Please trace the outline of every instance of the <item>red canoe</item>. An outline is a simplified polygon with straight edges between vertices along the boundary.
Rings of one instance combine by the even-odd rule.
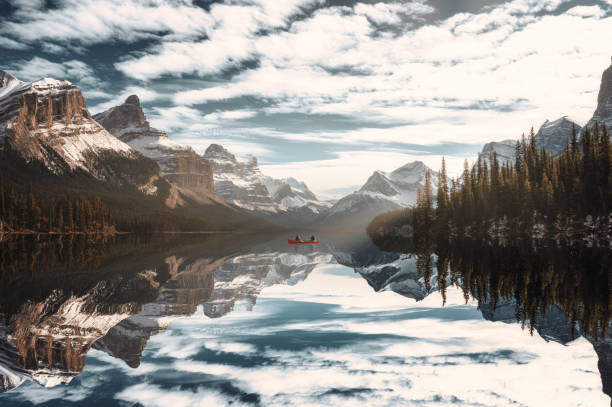
[[[321,242],[318,240],[302,241],[304,240],[293,240],[289,239],[288,242],[290,244],[317,244]]]

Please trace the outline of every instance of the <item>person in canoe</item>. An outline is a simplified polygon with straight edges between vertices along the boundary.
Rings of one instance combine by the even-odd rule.
[[[310,241],[315,241],[316,239],[315,235],[312,235],[310,239]]]
[[[296,241],[302,241],[301,237],[299,236],[301,235],[296,235],[295,240]]]

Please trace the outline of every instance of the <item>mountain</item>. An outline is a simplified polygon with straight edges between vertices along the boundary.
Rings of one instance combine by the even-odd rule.
[[[563,150],[572,138],[573,127],[575,127],[577,138],[583,128],[574,120],[566,116],[564,116],[554,121],[546,120],[542,125],[536,134],[536,146],[541,149],[543,148],[549,153],[554,156],[561,154]]]
[[[149,194],[154,194],[156,181],[160,178],[159,169],[127,145],[111,135],[92,118],[86,107],[84,99],[78,88],[69,82],[46,78],[32,82],[22,82],[4,71],[0,71],[0,151],[13,153],[27,163],[38,162],[52,174],[61,175],[76,172],[83,172],[99,180],[111,181],[121,185],[132,185]]]
[[[540,127],[535,136],[536,146],[540,149],[544,149],[554,156],[559,155],[571,139],[573,126],[575,126],[577,135],[579,136],[582,128],[577,122],[566,115],[553,121],[546,120]],[[514,162],[515,158],[515,147],[517,140],[506,140],[499,142],[490,142],[484,145],[481,154],[486,160],[496,151],[499,162]]]
[[[213,179],[212,166],[208,160],[198,154],[190,147],[182,145],[171,140],[165,132],[151,127],[143,111],[137,95],[130,95],[123,104],[93,116],[95,120],[114,136],[145,156],[157,162],[165,178],[184,192],[192,192],[192,196],[200,199],[206,198],[221,202],[213,193]]]
[[[542,125],[536,134],[536,144],[538,148],[543,148],[548,152],[554,156],[559,155],[572,137],[572,127],[575,126],[578,140],[585,128],[592,129],[597,122],[600,126],[604,124],[608,130],[612,129],[612,64],[603,72],[597,102],[597,106],[592,118],[588,122],[584,128],[579,125],[577,121],[565,116],[553,121],[546,120]],[[514,161],[514,144],[517,142],[513,140],[507,140],[500,142],[492,142],[485,144],[481,154],[487,159],[494,152],[496,152],[500,161]]]
[[[305,184],[292,178],[276,179],[263,175],[258,166],[258,160],[250,154],[244,161],[239,160],[230,152],[222,146],[217,144],[211,144],[205,152],[204,157],[212,163],[214,178],[214,190],[228,202],[233,204],[269,221],[288,227],[301,227],[310,224],[318,218],[321,213],[326,211],[329,205],[318,200]]]
[[[423,189],[426,170],[431,172],[432,184],[435,192],[437,185],[438,173],[430,169],[422,161],[415,161],[406,164],[390,173],[386,173],[382,171],[375,171],[359,190],[342,198],[333,205],[321,221],[323,227],[357,228],[364,229],[375,216],[382,213],[411,206],[416,203],[417,189]]]
[[[31,184],[39,211],[32,210],[32,217],[37,216],[38,224],[47,224],[46,219],[65,218],[54,202],[67,198],[73,201],[83,198],[103,205],[97,213],[104,213],[106,218],[112,218],[115,225],[123,230],[195,230],[260,229],[267,224],[228,205],[211,191],[210,165],[203,160],[201,166],[209,175],[198,178],[176,173],[168,176],[180,186],[189,184],[194,187],[190,190],[177,187],[165,178],[157,163],[134,149],[111,134],[91,117],[79,88],[69,82],[47,78],[31,82],[23,82],[0,70],[0,170],[3,180],[23,196]],[[136,98],[128,98],[126,117],[134,118],[140,108]],[[185,160],[179,158],[167,160],[166,170],[174,163],[179,173]],[[147,129],[153,131],[144,120],[136,120],[141,126],[133,126],[133,134]],[[112,111],[106,116],[110,122],[123,114]],[[3,219],[10,227],[11,219]],[[199,196],[193,191],[204,191]],[[13,215],[13,224],[19,219]]]
[[[591,118],[585,127],[593,128],[596,122],[600,124],[605,124],[608,130],[612,130],[612,65],[603,72],[597,103],[597,107],[592,118]]]

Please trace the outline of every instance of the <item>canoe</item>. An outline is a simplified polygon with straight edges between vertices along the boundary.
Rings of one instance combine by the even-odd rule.
[[[318,240],[313,240],[306,241],[300,240],[293,240],[289,239],[288,242],[290,244],[317,244],[321,242]]]

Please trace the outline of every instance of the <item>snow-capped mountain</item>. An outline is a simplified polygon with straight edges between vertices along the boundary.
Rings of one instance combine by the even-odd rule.
[[[578,122],[566,116],[564,116],[553,121],[546,120],[540,127],[535,136],[536,146],[540,149],[544,149],[549,153],[555,156],[560,154],[571,139],[572,135],[573,127],[575,127],[578,138],[582,129]],[[481,153],[482,157],[488,160],[491,155],[496,151],[499,162],[514,162],[515,158],[515,148],[517,140],[505,140],[500,142],[492,142],[485,144]]]
[[[143,305],[138,313],[123,320],[108,331],[104,337],[100,339],[94,344],[94,348],[101,350],[114,357],[124,360],[128,366],[135,368],[139,366],[143,351],[150,337],[166,330],[173,321],[182,317],[193,315],[196,311],[197,306],[209,299],[213,291],[215,272],[229,257],[202,257],[190,262],[184,257],[170,256],[165,260],[171,270],[172,278],[166,283],[157,299],[152,302]]]
[[[597,106],[593,116],[584,127],[580,126],[576,120],[565,116],[553,121],[546,120],[542,125],[536,134],[536,144],[538,148],[543,148],[554,156],[560,154],[572,136],[572,130],[575,125],[578,140],[586,127],[592,129],[597,124],[606,126],[608,130],[612,129],[612,65],[603,72],[597,102]],[[487,158],[495,151],[501,161],[514,161],[515,154],[514,147],[516,141],[512,140],[506,140],[501,142],[492,142],[485,145],[482,151],[483,158]]]
[[[582,128],[577,121],[572,119],[567,116],[564,116],[554,121],[546,120],[542,125],[536,134],[536,146],[541,149],[545,149],[549,153],[554,156],[561,154],[563,150],[570,141],[572,137],[573,128],[575,127],[577,138],[581,132]]]
[[[92,118],[86,107],[83,96],[76,86],[67,81],[45,78],[32,82],[22,82],[4,71],[0,71],[0,150],[14,153],[28,163],[38,161],[54,174],[61,175],[77,171],[83,171],[98,179],[124,184],[134,184],[145,190],[151,191],[150,185],[160,174],[156,166],[152,167],[143,162],[143,157],[126,144],[110,134]],[[140,164],[141,174],[129,174],[121,169],[124,162]]]
[[[415,161],[404,165],[390,173],[375,171],[361,188],[357,191],[344,197],[338,201],[329,209],[329,213],[324,218],[322,224],[336,227],[341,222],[345,227],[360,228],[364,227],[378,214],[411,206],[416,203],[417,190],[424,188],[425,172],[430,171],[433,189],[436,190],[438,173],[430,169],[422,161]]]
[[[211,318],[221,317],[234,310],[252,310],[261,291],[266,287],[278,284],[293,285],[304,280],[314,269],[318,264],[329,264],[333,258],[331,254],[321,251],[307,253],[268,252],[258,253],[253,253],[235,257],[225,263],[216,271],[214,289],[211,297],[204,305],[204,313]]]
[[[84,367],[87,353],[94,342],[105,335],[110,329],[122,320],[137,312],[139,308],[138,299],[155,297],[159,290],[160,282],[157,275],[151,270],[144,270],[138,274],[132,272],[109,274],[101,274],[96,282],[96,276],[82,275],[68,277],[72,279],[76,278],[80,281],[71,289],[57,288],[47,291],[45,282],[35,281],[42,284],[37,288],[41,293],[46,292],[44,297],[34,299],[29,297],[21,304],[10,304],[17,309],[12,315],[0,315],[0,393],[15,388],[27,380],[36,382],[46,387],[69,383]]]
[[[280,208],[272,199],[265,185],[263,176],[258,166],[257,159],[250,154],[245,161],[239,161],[235,156],[222,146],[217,144],[211,144],[205,152],[204,157],[212,164],[214,177],[214,188],[217,193],[227,201],[249,211],[264,213],[276,213]]]
[[[592,118],[589,121],[586,127],[593,128],[596,122],[600,124],[604,123],[608,130],[612,130],[612,65],[603,72],[597,103],[598,101],[597,107]]]
[[[488,160],[494,152],[497,154],[497,157],[500,162],[513,162],[515,158],[515,152],[516,140],[512,140],[504,140],[500,142],[490,142],[484,145],[481,154],[484,159]]]
[[[204,158],[196,153],[191,147],[182,145],[171,140],[165,132],[151,127],[143,111],[137,95],[130,95],[123,104],[93,116],[95,120],[107,129],[110,133],[147,157],[153,159],[160,167],[165,178],[172,183],[184,190],[191,191],[197,196],[210,196],[213,189],[213,177],[211,164]]]
[[[230,152],[222,146],[217,144],[212,144],[207,148],[204,157],[211,162],[213,168],[215,192],[225,199],[226,201],[273,222],[289,227],[308,224],[312,222],[322,213],[326,211],[329,205],[318,200],[305,184],[292,178],[282,179],[276,179],[263,175],[259,169],[257,159],[251,155],[247,156],[245,160],[239,160]]]

